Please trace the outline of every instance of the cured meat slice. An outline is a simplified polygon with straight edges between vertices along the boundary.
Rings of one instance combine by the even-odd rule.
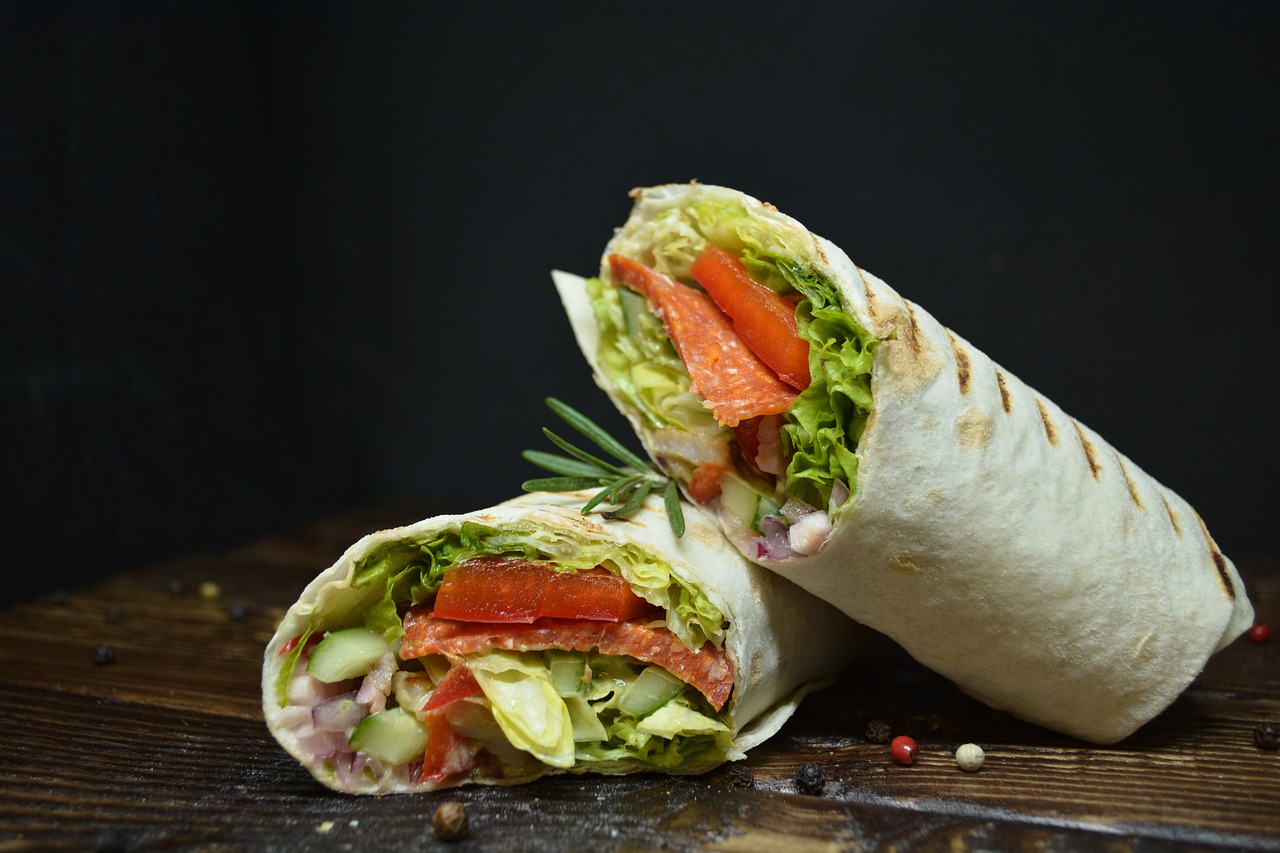
[[[797,390],[781,380],[776,373],[748,348],[734,328],[731,320],[705,293],[680,283],[632,259],[613,254],[608,259],[614,279],[645,296],[661,320],[691,378],[691,390],[700,395],[719,423],[731,427],[748,418],[786,412],[798,394]]]
[[[405,632],[399,655],[406,660],[434,653],[459,656],[495,650],[525,651],[559,649],[627,656],[659,666],[699,690],[718,711],[725,705],[733,686],[733,668],[724,652],[707,643],[699,650],[688,649],[669,629],[642,619],[621,622],[544,618],[528,625],[467,622],[435,617],[427,604],[409,610],[403,619]]]

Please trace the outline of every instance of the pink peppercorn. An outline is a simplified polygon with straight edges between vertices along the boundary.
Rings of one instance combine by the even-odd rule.
[[[919,750],[917,743],[909,736],[901,735],[894,738],[891,743],[891,752],[896,762],[906,767],[915,763]]]
[[[1266,623],[1257,622],[1248,630],[1248,636],[1251,641],[1256,644],[1265,644],[1270,641],[1271,633],[1270,627]]]

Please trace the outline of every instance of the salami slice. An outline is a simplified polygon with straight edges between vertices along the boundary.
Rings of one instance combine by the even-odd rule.
[[[680,283],[632,259],[614,254],[608,257],[613,279],[644,294],[663,324],[691,378],[691,390],[701,396],[720,424],[731,427],[748,418],[786,412],[798,394],[797,390],[781,380],[776,373],[749,349],[735,330],[731,320],[706,293]]]
[[[467,622],[434,617],[428,605],[410,609],[404,619],[405,633],[399,655],[406,660],[434,653],[459,656],[495,650],[525,651],[559,649],[627,656],[659,666],[699,690],[718,711],[723,707],[733,687],[733,669],[724,652],[707,643],[701,650],[688,649],[669,629],[642,619],[623,622],[544,618],[529,624],[502,624]]]

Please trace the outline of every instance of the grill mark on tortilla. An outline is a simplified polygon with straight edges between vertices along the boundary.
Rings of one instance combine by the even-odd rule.
[[[1002,408],[1006,414],[1011,413],[1011,395],[1006,383],[1006,379],[1002,372],[996,369],[995,375],[1000,395]]]
[[[922,354],[922,345],[920,339],[920,333],[918,323],[915,315],[913,303],[904,299],[903,301],[907,311],[907,319],[906,336],[908,345],[916,355]]]
[[[1050,445],[1057,445],[1058,441],[1057,429],[1051,419],[1049,413],[1044,404],[1043,400],[1037,398],[1037,404],[1045,430],[1048,441]]]
[[[971,377],[970,359],[967,353],[957,342],[948,328],[947,336],[955,357],[959,389],[962,395],[967,395],[970,389]]]
[[[1119,453],[1113,449],[1113,454],[1126,482],[1131,499],[1137,508],[1142,511],[1147,510],[1138,492],[1137,485],[1132,478]]]
[[[868,281],[863,277],[859,270],[859,278],[862,282],[866,299],[868,316],[874,326],[878,321],[878,310],[876,301],[872,290]]]
[[[1182,535],[1182,531],[1177,514],[1170,504],[1166,496],[1162,492],[1161,497],[1169,517],[1171,524],[1176,535],[1180,537]]]
[[[818,257],[824,265],[829,265],[828,257],[822,247],[821,242],[816,234],[809,232],[809,236]]]
[[[1096,455],[1096,450],[1087,439],[1084,434],[1081,425],[1073,419],[1070,420],[1078,435],[1085,455],[1093,477],[1096,481],[1100,479],[1100,473],[1102,469],[1097,460]]]
[[[1234,600],[1237,596],[1231,579],[1225,556],[1219,551],[1209,534],[1207,528],[1199,515],[1192,511],[1209,549],[1211,557],[1218,574],[1220,580],[1229,599]]]

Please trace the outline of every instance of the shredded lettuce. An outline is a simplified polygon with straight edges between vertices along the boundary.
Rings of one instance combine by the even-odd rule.
[[[575,763],[639,760],[660,768],[695,769],[720,763],[731,745],[730,728],[724,716],[713,711],[700,694],[681,695],[641,719],[621,712],[618,706],[620,697],[642,669],[626,658],[598,655],[583,655],[591,677],[578,694],[558,695],[550,671],[551,653],[496,651],[466,659],[489,703],[493,717],[510,743],[552,766],[571,767]]]
[[[802,297],[797,309],[799,335],[810,344],[811,386],[799,395],[785,415],[782,449],[790,454],[785,481],[786,495],[824,509],[829,506],[835,481],[848,485],[850,497],[855,493],[858,462],[856,451],[872,407],[871,368],[878,340],[843,311],[836,286],[810,261],[810,250],[798,236],[772,226],[735,200],[711,198],[682,209],[667,210],[618,242],[618,251],[654,265],[660,272],[689,282],[689,266],[708,241],[740,257],[754,278],[779,293],[798,292]],[[657,365],[668,379],[666,387],[676,394],[688,394],[689,378],[659,321],[628,323],[619,290],[596,279],[587,284],[601,334],[597,358],[606,375],[624,397],[652,426],[672,426],[694,433],[709,433],[706,408],[662,407],[660,395],[639,393],[633,376]]]

